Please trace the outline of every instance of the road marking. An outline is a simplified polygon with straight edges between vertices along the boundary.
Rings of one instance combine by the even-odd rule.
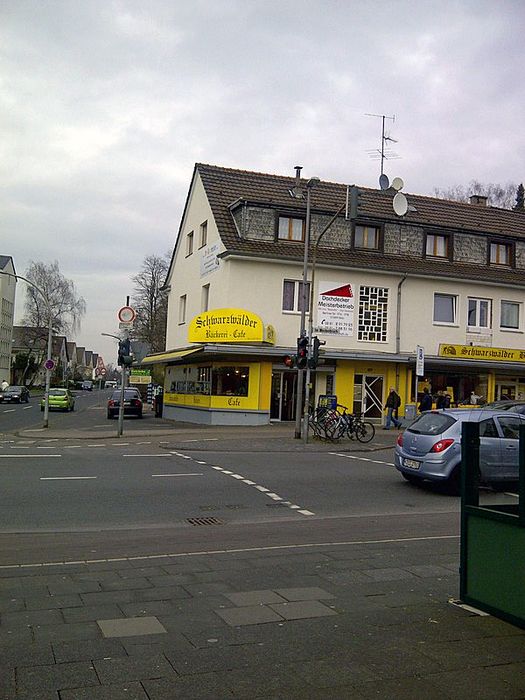
[[[213,441],[217,441],[219,439],[217,438],[204,438],[200,439],[190,439],[182,441],[181,440],[182,443],[195,442]]]
[[[197,464],[201,464],[203,465],[208,464],[204,461],[196,460],[194,460]]]
[[[236,548],[212,550],[200,550],[191,552],[169,553],[128,557],[86,560],[71,560],[44,562],[38,562],[23,564],[0,565],[0,570],[7,569],[19,569],[35,567],[50,567],[57,566],[115,562],[126,561],[143,561],[156,559],[197,557],[205,555],[230,554],[284,550],[324,548],[328,547],[357,546],[383,544],[402,544],[432,541],[453,540],[459,540],[460,535],[441,535],[437,536],[413,537],[369,540],[341,541],[277,545],[271,545],[258,547]]]
[[[231,477],[240,480],[244,480],[244,477],[242,475],[236,474],[230,474]]]
[[[146,441],[148,442],[140,442],[134,443],[137,445],[147,445],[151,444],[151,441]],[[120,443],[123,444],[127,444],[125,443]]]
[[[167,457],[169,458],[173,455],[169,454],[163,453],[160,453],[156,454],[124,454],[121,456],[126,457],[145,457],[149,458],[154,457]]]
[[[96,479],[99,477],[95,476],[68,476],[64,477],[40,477],[40,480],[79,480],[92,479]]]
[[[129,446],[130,444],[131,443],[123,442],[121,443],[111,443],[110,446]],[[138,443],[136,444],[140,444],[142,443]]]
[[[159,478],[168,477],[173,477],[194,476],[203,476],[203,474],[201,473],[171,473],[167,474],[153,474],[150,476],[155,477],[161,477]]]
[[[0,459],[15,459],[20,458],[24,459],[35,458],[41,459],[46,458],[59,458],[63,456],[60,454],[44,454],[37,454],[9,455],[0,455]]]
[[[7,409],[9,410],[4,410],[3,413],[15,412],[16,409]]]
[[[314,515],[314,513],[310,511],[303,509],[301,509],[296,512],[302,513],[301,514],[310,516]]]
[[[15,445],[14,446],[10,446],[10,449],[28,449],[31,447],[27,446],[23,446]]]
[[[351,459],[359,461],[363,461],[378,464],[389,466],[395,466],[395,464],[390,462],[375,460],[368,458],[345,454],[339,453],[334,453],[330,452],[329,454],[335,456],[342,457],[347,459]]]
[[[36,449],[47,450],[51,450],[56,448],[53,446],[37,446]]]
[[[71,445],[69,446],[64,446],[63,449],[73,449],[80,448],[83,446],[81,445]]]
[[[103,444],[88,444],[87,447],[105,447],[105,445]]]
[[[27,406],[22,409],[25,410],[31,409],[34,407],[32,406]]]

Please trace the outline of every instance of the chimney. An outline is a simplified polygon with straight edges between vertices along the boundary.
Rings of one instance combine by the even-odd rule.
[[[486,207],[487,206],[488,198],[487,196],[476,194],[470,196],[470,203],[471,205],[482,206]]]

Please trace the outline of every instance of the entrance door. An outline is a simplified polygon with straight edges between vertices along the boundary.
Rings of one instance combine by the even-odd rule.
[[[383,376],[371,375],[364,375],[356,374],[354,378],[354,412],[359,412],[369,419],[381,419],[383,412]]]
[[[270,411],[270,419],[280,421],[291,421],[295,420],[295,413],[297,373],[293,372],[274,370],[272,374],[271,404]]]

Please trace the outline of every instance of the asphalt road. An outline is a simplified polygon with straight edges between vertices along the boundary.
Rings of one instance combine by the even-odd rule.
[[[0,564],[155,553],[289,544],[397,537],[458,536],[460,501],[433,488],[418,488],[405,482],[393,467],[391,449],[362,454],[343,451],[305,452],[213,451],[213,443],[192,441],[174,448],[160,437],[147,436],[119,439],[49,439],[41,426],[41,413],[34,398],[32,410],[23,405],[1,414],[3,431],[0,437],[0,472],[3,480],[0,495]],[[109,392],[78,393],[75,413],[52,413],[49,420],[60,426],[92,428],[108,427],[104,408]],[[143,426],[162,424],[147,410],[144,420],[126,419],[125,430],[131,423]],[[487,492],[483,498],[489,501],[513,501],[514,495]]]

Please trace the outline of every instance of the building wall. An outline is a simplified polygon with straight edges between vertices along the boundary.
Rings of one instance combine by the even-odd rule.
[[[6,275],[0,275],[0,382],[5,381],[10,382],[10,371],[12,340],[16,284],[16,280]],[[10,261],[6,266],[4,271],[14,275],[15,271]]]

